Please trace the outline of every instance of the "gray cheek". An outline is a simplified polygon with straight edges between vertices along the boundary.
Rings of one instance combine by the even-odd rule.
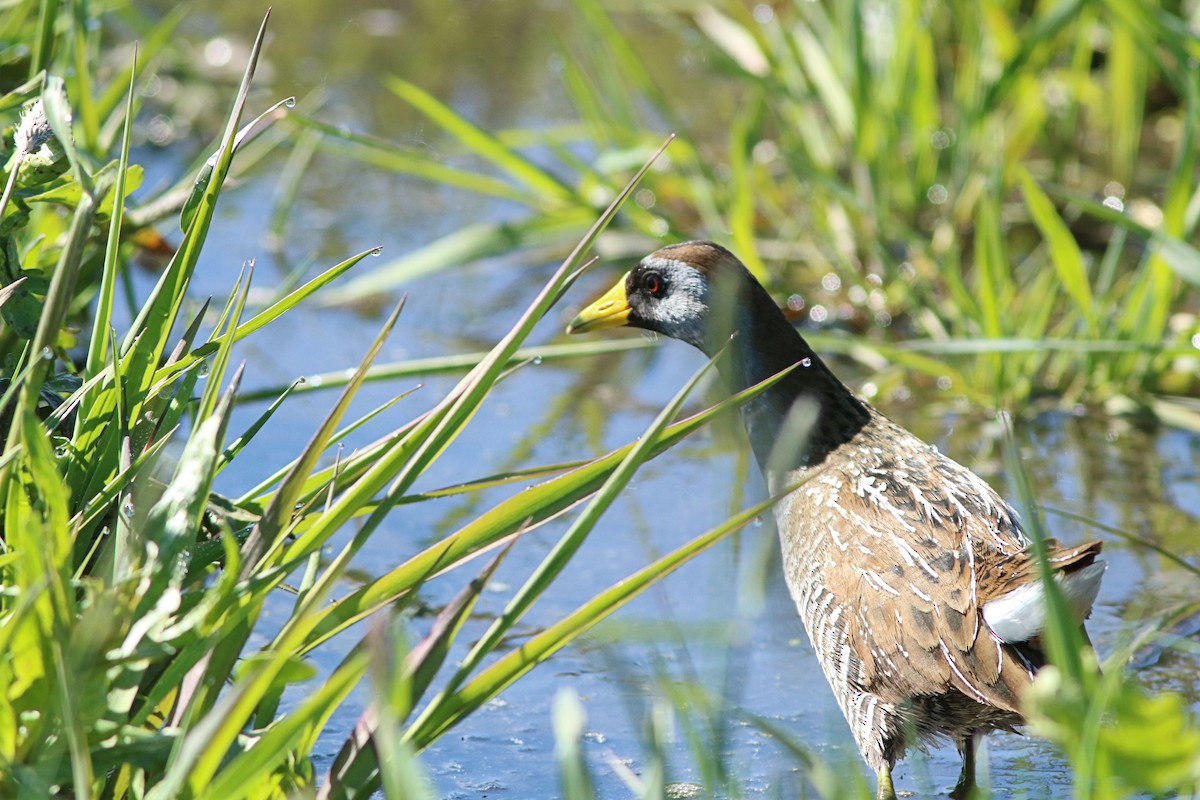
[[[687,296],[677,296],[661,306],[658,315],[661,328],[664,334],[702,349],[704,348],[707,317],[707,307],[697,299]]]

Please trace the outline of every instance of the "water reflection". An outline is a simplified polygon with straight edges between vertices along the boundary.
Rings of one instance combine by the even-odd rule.
[[[770,525],[755,526],[686,567],[587,640],[520,682],[428,751],[423,761],[446,797],[538,797],[556,794],[549,709],[558,686],[578,691],[590,716],[586,745],[603,798],[627,794],[615,763],[636,772],[646,767],[645,733],[655,697],[671,697],[688,710],[668,751],[671,780],[701,783],[716,769],[693,752],[688,737],[728,756],[728,779],[749,794],[799,795],[796,761],[738,711],[775,721],[828,760],[857,776],[862,768],[781,580]],[[381,75],[404,75],[488,129],[556,122],[566,111],[551,71],[563,9],[554,2],[410,2],[385,9],[361,0],[333,3],[314,0],[275,7],[268,56],[278,93],[323,94],[322,118],[412,145],[440,162],[457,158],[418,116],[382,88]],[[700,355],[669,342],[656,350],[609,356],[569,365],[531,364],[503,384],[463,436],[417,487],[423,490],[524,466],[579,459],[630,441],[702,362]],[[472,219],[503,217],[505,205],[319,158],[306,173],[284,250],[271,258],[262,241],[273,200],[269,181],[226,196],[207,270],[197,272],[196,294],[226,292],[237,265],[250,256],[286,275],[294,263],[339,259],[382,241],[388,253],[402,253]],[[1177,431],[1146,431],[1119,421],[1050,413],[1022,426],[1023,454],[1043,503],[1115,527],[1194,559],[1200,554],[1200,437]],[[742,446],[740,426],[732,421],[694,438],[647,466],[521,631],[553,621],[613,582],[718,522],[763,490]],[[472,351],[489,346],[540,283],[542,267],[492,261],[411,285],[409,303],[383,360]],[[1089,630],[1105,654],[1163,614],[1200,596],[1196,578],[1146,547],[1104,535],[1110,568]],[[294,314],[238,350],[249,362],[247,387],[270,385],[356,363],[378,324],[347,311],[306,309]],[[947,377],[929,389],[876,388],[884,411],[1006,490],[998,446],[987,421],[948,413],[925,397],[954,391]],[[502,489],[401,508],[357,558],[360,575],[376,575],[451,531],[510,491]],[[1070,771],[1042,742],[1011,736],[993,736],[988,757],[995,797],[1062,796],[1070,791]],[[220,480],[243,489],[290,459],[332,401],[318,394],[289,402],[260,436],[262,462],[236,462]],[[261,8],[227,3],[221,10],[193,16],[184,29],[214,71],[239,63],[237,32],[254,31]],[[522,539],[479,604],[480,615],[495,614],[545,552],[566,524],[554,522]],[[1197,702],[1198,655],[1183,649],[1160,651],[1137,676],[1153,688],[1174,688]],[[895,774],[898,784],[924,795],[952,785],[958,770],[953,751],[909,759]],[[798,287],[788,306],[818,322],[831,314],[816,286]],[[1058,538],[1077,543],[1096,534],[1079,519],[1051,514],[1046,519]],[[441,396],[453,379],[434,379],[396,411],[408,418]],[[355,719],[349,707],[317,750],[331,757]],[[407,386],[365,386],[360,407],[371,408]],[[536,333],[534,344],[555,339],[571,313],[565,309]],[[422,600],[436,608],[459,588],[435,581]],[[323,669],[337,664],[350,642],[345,637],[317,656]],[[612,279],[599,273],[573,291],[581,300]],[[703,109],[694,86],[680,101],[701,117]],[[359,433],[366,442],[394,424],[394,417]],[[879,313],[871,293],[852,302]],[[160,173],[179,169],[172,153]],[[241,424],[259,412],[246,408]]]

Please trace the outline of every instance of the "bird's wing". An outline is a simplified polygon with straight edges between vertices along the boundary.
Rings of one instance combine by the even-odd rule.
[[[1027,685],[1031,675],[1020,654],[993,634],[981,617],[980,561],[987,564],[1021,558],[1028,544],[1011,509],[978,476],[922,445],[925,450],[862,470],[844,485],[842,507],[856,525],[874,532],[857,540],[872,550],[872,558],[832,560],[842,574],[832,579],[843,588],[845,607],[856,610],[848,620],[850,639],[862,664],[863,689],[898,702],[910,697],[941,694],[953,686],[967,696],[1002,709],[1017,711],[1020,691]]]

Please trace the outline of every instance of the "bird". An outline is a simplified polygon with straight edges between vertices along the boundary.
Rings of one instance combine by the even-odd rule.
[[[908,747],[950,740],[962,755],[962,772],[950,796],[965,799],[975,786],[975,749],[980,738],[991,730],[1016,730],[1022,723],[1019,701],[1046,660],[1041,639],[1047,603],[1034,549],[1015,511],[980,477],[882,414],[838,380],[735,254],[713,242],[691,241],[664,247],[647,256],[569,323],[568,334],[626,326],[643,329],[688,343],[714,359],[729,392],[746,389],[787,370],[781,379],[739,409],[752,449],[772,495],[792,489],[773,507],[785,579],[814,651],[866,764],[877,776],[877,800],[896,798],[891,772]],[[1045,548],[1054,577],[1080,630],[1096,599],[1105,569],[1100,540],[1069,547],[1047,539]]]

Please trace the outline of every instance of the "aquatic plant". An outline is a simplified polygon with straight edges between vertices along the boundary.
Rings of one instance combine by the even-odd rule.
[[[1200,323],[1193,306],[1200,280],[1200,254],[1194,246],[1198,204],[1195,135],[1200,99],[1195,71],[1180,68],[1196,55],[1194,42],[1180,13],[1154,4],[1068,0],[1024,6],[1007,2],[712,3],[689,10],[610,10],[599,0],[574,0],[579,35],[564,37],[562,85],[575,105],[576,125],[488,133],[427,92],[398,77],[385,77],[386,86],[486,166],[476,171],[427,168],[399,145],[350,134],[310,120],[300,120],[322,134],[318,147],[344,157],[525,205],[521,220],[469,226],[347,283],[335,296],[358,299],[422,274],[496,254],[569,241],[667,129],[680,134],[668,169],[654,170],[620,220],[626,236],[608,251],[633,254],[682,239],[707,238],[729,245],[759,277],[771,282],[819,333],[823,350],[843,350],[870,369],[864,390],[882,399],[924,377],[942,393],[996,409],[1037,408],[1028,401],[1051,396],[1065,408],[1083,402],[1115,412],[1150,411],[1167,423],[1199,428],[1195,405]],[[652,71],[644,65],[663,46],[679,50],[675,70]],[[851,339],[836,334],[844,327],[861,334]]]
[[[396,307],[324,418],[290,466],[237,499],[213,491],[214,478],[235,459],[254,457],[257,432],[292,392],[289,386],[241,433],[229,429],[243,371],[232,360],[233,346],[290,312],[375,251],[366,248],[260,308],[249,303],[252,266],[244,269],[219,313],[189,306],[188,290],[240,143],[288,100],[245,127],[242,118],[266,27],[264,19],[219,143],[184,192],[146,202],[178,212],[183,238],[153,287],[122,323],[113,298],[136,246],[127,198],[142,172],[128,161],[139,74],[136,59],[114,77],[124,94],[92,85],[97,44],[66,11],[17,32],[46,34],[27,64],[30,79],[0,98],[16,126],[0,232],[5,271],[0,340],[4,354],[0,577],[0,796],[223,797],[285,796],[305,788],[333,797],[362,795],[379,786],[400,794],[421,783],[412,757],[514,681],[653,583],[766,509],[766,500],[641,570],[504,655],[505,636],[562,571],[605,509],[642,463],[762,388],[685,420],[673,421],[692,381],[635,443],[589,461],[469,481],[441,492],[411,493],[412,485],[452,443],[501,379],[520,380],[521,343],[581,270],[581,255],[633,188],[635,175],[494,348],[465,365],[466,375],[431,409],[349,456],[330,455],[344,435],[394,406],[404,395],[343,426],[349,405],[405,304]],[[525,487],[377,578],[347,591],[341,581],[352,559],[397,505],[503,484]],[[522,535],[586,500],[579,515],[459,666],[444,662],[486,580],[509,549],[525,545]],[[467,562],[500,546],[482,571],[461,577],[462,591],[411,649],[403,648],[401,615],[434,577],[462,575]],[[326,775],[316,775],[310,755],[331,717],[370,675],[374,699]],[[368,616],[376,620],[340,664],[299,700],[282,708],[286,692],[315,678],[308,656]],[[292,609],[278,625],[263,621],[264,610],[287,590],[295,596]],[[353,520],[356,530],[330,557],[331,538]],[[72,333],[88,311],[93,334],[80,343]],[[83,68],[59,72],[68,55]]]
[[[640,121],[645,98],[669,118],[670,105],[638,63],[633,46],[598,5],[581,0],[578,9],[593,48],[567,60],[564,75],[597,148],[594,160],[574,154],[575,137],[547,142],[580,176],[568,183],[535,166],[506,135],[483,131],[421,89],[394,79],[392,89],[503,171],[504,179],[404,161],[385,145],[354,139],[315,119],[288,117],[343,153],[365,149],[403,169],[527,202],[530,221],[503,229],[483,225],[400,260],[404,267],[332,292],[331,282],[369,261],[370,245],[261,307],[252,302],[248,267],[217,312],[188,298],[216,205],[257,144],[238,144],[262,32],[211,158],[151,199],[128,200],[142,173],[128,155],[144,66],[169,49],[176,16],[145,32],[138,58],[123,48],[103,51],[90,7],[24,0],[5,9],[5,74],[22,76],[0,96],[0,115],[13,136],[0,212],[0,437],[0,510],[0,796],[261,797],[316,790],[327,796],[363,795],[382,785],[390,796],[429,796],[417,754],[521,676],[655,581],[757,515],[765,500],[630,576],[509,651],[506,636],[551,584],[636,466],[751,395],[671,424],[687,386],[636,442],[590,461],[488,476],[417,496],[411,487],[464,428],[500,380],[518,380],[525,360],[595,353],[597,346],[522,348],[529,333],[578,272],[580,254],[612,216],[661,138]],[[739,114],[727,165],[690,139],[671,145],[672,166],[645,179],[655,201],[625,205],[619,224],[649,239],[690,235],[702,219],[713,235],[723,230],[766,268],[793,262],[798,247],[848,287],[879,289],[892,320],[928,333],[923,352],[967,359],[953,386],[1007,402],[1046,387],[1097,400],[1124,390],[1163,413],[1157,394],[1178,378],[1189,328],[1154,325],[1190,291],[1190,210],[1180,229],[1139,230],[1128,218],[1070,197],[1070,204],[1115,226],[1097,277],[1083,254],[1093,305],[1139,300],[1118,336],[1084,338],[1113,320],[1111,309],[1090,315],[1061,210],[1038,202],[1041,163],[1030,163],[1029,214],[1047,241],[1016,275],[1003,278],[1006,214],[1024,207],[1003,189],[1027,181],[995,166],[996,187],[978,179],[973,155],[956,155],[953,170],[924,152],[920,176],[960,175],[953,215],[931,224],[925,184],[904,186],[903,130],[891,147],[867,147],[879,131],[832,128],[861,148],[874,207],[861,209],[844,187],[845,162],[815,158],[841,140],[812,141],[810,156],[784,135],[832,136],[813,127],[847,102],[869,121],[872,95],[812,81],[824,51],[806,47],[811,64],[797,64],[794,23],[758,29],[735,8],[659,23],[697,25],[757,114]],[[232,498],[213,491],[214,477],[236,459],[253,459],[261,426],[302,387],[283,387],[245,431],[231,432],[231,409],[243,396],[232,348],[313,298],[332,302],[493,251],[532,243],[574,252],[490,351],[461,358],[374,369],[374,359],[403,306],[396,307],[356,368],[322,382],[340,395],[286,470]],[[1188,717],[1172,700],[1140,702],[1117,668],[1105,671],[1114,691],[1092,694],[1086,665],[1064,659],[1056,691],[1032,711],[1045,733],[1068,749],[1083,788],[1097,775],[1155,791],[1195,788],[1187,756],[1171,750],[1167,768],[1104,774],[1133,730],[1187,745]],[[1010,116],[1038,100],[1028,81],[1066,36],[1081,59],[1068,76],[1094,90],[1100,79],[1085,68],[1091,39],[1072,33],[1075,21],[1134,20],[1120,57],[1147,57],[1145,25],[1191,47],[1166,12],[1064,3],[1030,21],[1043,38],[1006,37],[1008,77],[997,85],[987,64],[971,73]],[[497,484],[515,492],[396,567],[349,590],[338,579],[396,506]],[[715,719],[740,712],[679,686],[657,705],[643,774],[629,781],[639,796],[661,797],[671,779],[665,751],[672,709],[688,728],[710,792],[739,795],[736,772],[725,769]],[[584,502],[588,504],[459,667],[446,658],[497,560],[530,529]],[[401,397],[347,422],[348,406],[364,380],[436,371],[465,372],[463,380],[431,409],[349,456],[335,454],[338,440],[395,407]],[[133,252],[155,243],[152,224],[179,212],[183,237],[149,294],[138,296],[129,268]],[[565,794],[590,798],[578,709],[562,698],[555,709]],[[317,740],[365,680],[372,702],[326,775],[311,760]],[[857,788],[767,720],[750,721],[785,743],[821,796],[858,796]],[[410,648],[407,613],[428,581],[440,576],[463,587]],[[872,328],[870,346],[895,365],[944,377],[949,366]],[[901,287],[905,263],[889,261],[891,235],[866,236],[875,217],[886,230],[916,229],[909,263],[933,288]],[[317,682],[310,660],[336,636],[358,637],[344,660]],[[931,265],[973,234],[992,273],[966,258],[941,278]],[[753,48],[791,65],[797,85],[762,81]],[[830,50],[864,12],[859,5],[828,17]],[[791,85],[794,118],[767,115],[767,100]],[[1020,339],[999,339],[987,320],[1007,323],[1026,315],[1041,326],[1016,326]],[[282,622],[264,623],[264,610],[287,591],[295,600]],[[1136,91],[1138,71],[1100,72],[1122,92]],[[1129,266],[1133,240],[1145,234],[1154,262]],[[859,84],[882,79],[885,68],[861,55]],[[987,280],[1006,286],[994,307],[975,296]],[[924,23],[913,4],[899,32],[909,41]],[[1191,164],[1183,159],[1170,197],[1182,199]],[[995,393],[968,380],[972,368],[997,379]],[[876,379],[882,392],[900,378],[887,368]],[[812,203],[810,215],[791,216],[799,195]],[[1075,353],[1097,354],[1086,375]],[[1005,354],[1030,353],[1019,370]],[[490,552],[486,567],[467,563]],[[1044,135],[1030,122],[1021,135]]]

